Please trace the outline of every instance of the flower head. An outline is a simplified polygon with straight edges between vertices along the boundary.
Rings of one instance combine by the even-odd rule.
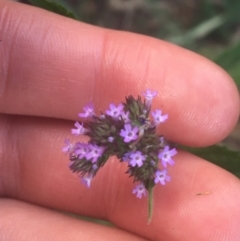
[[[104,147],[95,145],[96,144],[90,144],[89,146],[89,150],[87,154],[86,153],[86,158],[87,160],[91,160],[92,164],[93,163],[97,162],[97,159],[102,156],[103,153],[105,149]]]
[[[162,115],[162,111],[157,109],[154,113],[154,111],[152,111],[152,117],[153,115],[155,125],[159,125],[161,123],[165,122],[168,118],[168,114]]]
[[[71,130],[72,134],[77,135],[85,134],[88,138],[88,143],[77,142],[73,145],[67,139],[63,148],[63,152],[69,152],[70,168],[71,171],[79,174],[83,183],[88,187],[90,187],[92,179],[105,164],[109,156],[115,156],[125,162],[127,167],[126,173],[133,178],[134,182],[139,182],[132,191],[138,199],[146,195],[149,190],[151,200],[154,186],[159,183],[163,185],[170,181],[171,177],[167,175],[166,166],[174,164],[173,156],[177,153],[176,149],[171,147],[171,143],[166,140],[164,136],[159,136],[156,132],[156,126],[164,122],[168,119],[168,115],[163,113],[158,109],[151,112],[151,106],[153,98],[157,96],[157,91],[147,90],[143,93],[144,97],[139,96],[135,98],[132,96],[127,96],[126,101],[119,104],[110,103],[109,108],[103,112],[100,110],[98,116],[94,112],[94,108],[91,102],[83,108],[83,112],[79,113],[79,117],[85,118],[79,122],[75,122],[75,128]],[[163,170],[158,170],[159,162],[163,168]]]
[[[134,128],[131,124],[125,124],[124,127],[124,129],[121,129],[120,134],[120,136],[124,138],[124,142],[127,143],[131,141],[135,140],[139,137],[138,136],[137,134],[139,129],[135,126]]]
[[[164,150],[160,151],[158,155],[158,158],[161,159],[163,167],[167,167],[167,164],[174,165],[175,162],[174,161],[171,157],[177,154],[177,152],[176,148],[174,148],[170,150],[170,147],[165,145]]]
[[[62,152],[69,153],[72,151],[73,146],[70,141],[71,140],[67,139],[64,141],[65,144],[63,148],[62,147]]]
[[[95,114],[94,111],[94,107],[92,103],[90,101],[90,103],[86,105],[83,109],[84,109],[84,112],[83,113],[79,113],[79,114],[78,116],[83,118],[87,118],[93,116]]]
[[[133,167],[137,166],[140,167],[142,166],[144,161],[146,160],[146,156],[141,153],[143,152],[139,151],[135,151],[137,152],[132,152],[129,156],[130,160],[129,164]]]
[[[117,119],[123,114],[123,110],[124,108],[123,104],[120,104],[117,106],[113,104],[110,104],[110,110],[107,110],[106,113],[108,115],[116,119]]]
[[[83,124],[78,123],[80,122],[75,122],[74,126],[77,127],[75,129],[71,129],[72,134],[74,135],[78,135],[85,134],[86,130],[83,126]]]
[[[143,195],[146,196],[146,190],[145,186],[141,183],[142,184],[138,184],[133,190],[132,193],[137,195],[135,196],[140,199],[141,199]]]
[[[165,169],[161,171],[159,170],[155,172],[155,177],[154,182],[155,184],[160,183],[163,185],[164,185],[171,180],[171,177],[167,175],[167,170]]]

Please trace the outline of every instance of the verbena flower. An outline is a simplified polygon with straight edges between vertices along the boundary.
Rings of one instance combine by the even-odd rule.
[[[162,161],[162,165],[165,167],[167,167],[167,164],[174,165],[175,161],[172,158],[173,156],[177,154],[177,150],[174,148],[170,150],[170,147],[169,146],[165,146],[163,150],[159,152],[158,157]]]
[[[101,146],[97,146],[96,144],[90,144],[88,148],[88,153],[85,155],[87,160],[91,160],[92,164],[93,163],[97,162],[98,158],[102,156],[103,153],[105,148]]]
[[[75,135],[80,135],[85,134],[86,130],[83,126],[83,125],[78,122],[74,122],[76,123],[74,124],[76,128],[75,129],[71,129],[72,134]]]
[[[136,126],[134,127],[130,124],[125,124],[123,129],[121,129],[120,136],[124,138],[124,142],[126,142],[127,143],[137,139],[138,137],[137,133],[138,133],[139,128]]]
[[[156,91],[152,91],[148,89],[144,92],[143,93],[143,94],[146,100],[151,100],[155,97],[156,97],[158,92]]]
[[[107,110],[106,113],[107,114],[112,117],[118,119],[119,119],[119,117],[123,114],[123,110],[124,108],[123,104],[120,104],[117,106],[113,104],[110,104],[109,108],[111,109],[109,110]]]
[[[154,182],[155,184],[160,183],[163,185],[164,185],[171,180],[171,177],[167,175],[167,170],[165,169],[161,171],[160,170],[156,171],[155,176]]]
[[[64,141],[65,144],[63,148],[62,147],[62,152],[69,153],[72,151],[73,146],[70,141],[71,140],[67,139]]]
[[[143,155],[141,151],[135,151],[137,152],[132,152],[129,154],[129,158],[130,158],[129,164],[133,167],[137,166],[140,167],[144,164],[143,163],[146,159],[145,155]]]
[[[125,123],[128,123],[132,121],[129,119],[129,113],[130,115],[129,111],[125,112],[123,111],[120,117],[122,118]]]
[[[77,142],[79,143],[76,143],[74,148],[74,152],[78,157],[78,158],[82,159],[82,158],[86,157],[86,156],[89,152],[89,144],[83,143]]]
[[[132,193],[137,195],[135,196],[140,199],[143,197],[141,196],[146,196],[147,191],[144,185],[145,184],[140,183],[142,184],[137,185],[133,190]]]
[[[126,101],[119,104],[110,103],[109,109],[104,112],[95,113],[93,103],[90,103],[83,108],[83,112],[78,114],[82,121],[75,122],[75,128],[71,130],[72,134],[77,136],[82,135],[88,136],[88,142],[77,142],[73,145],[69,139],[65,140],[65,144],[62,150],[65,153],[69,153],[70,162],[69,167],[72,172],[77,173],[81,178],[83,184],[90,188],[92,181],[98,172],[105,164],[108,160],[110,156],[116,156],[119,160],[127,165],[126,173],[133,178],[133,182],[139,182],[132,192],[137,198],[141,198],[147,195],[147,191],[151,195],[151,191],[156,184],[166,185],[171,179],[167,172],[167,168],[175,163],[173,159],[177,151],[167,139],[162,135],[156,133],[157,126],[168,119],[168,114],[162,114],[162,110],[151,111],[151,105],[153,98],[157,96],[157,91],[146,90],[143,94],[145,98],[143,101],[139,95],[136,99],[132,96],[126,97]]]
[[[152,103],[152,99],[157,96],[158,91],[157,93],[157,91],[152,91],[148,89],[144,92],[143,91],[143,96],[144,96],[146,101],[146,105],[149,107]]]
[[[89,174],[87,176],[81,177],[82,182],[86,187],[90,188],[92,179],[93,177],[93,175]]]
[[[109,136],[108,139],[108,141],[112,143],[114,141],[114,137],[113,136]]]
[[[168,114],[162,115],[162,111],[157,109],[157,110],[154,111],[156,112],[152,111],[152,117],[153,115],[155,125],[159,125],[161,123],[165,122],[168,118]]]
[[[84,118],[92,117],[94,114],[94,108],[93,103],[90,102],[90,103],[86,105],[83,109],[84,109],[84,112],[83,113],[79,113],[79,115],[77,116]]]

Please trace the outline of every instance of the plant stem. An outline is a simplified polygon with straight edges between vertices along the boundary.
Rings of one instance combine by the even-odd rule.
[[[149,191],[148,200],[148,223],[149,225],[152,219],[153,209],[153,187],[150,187],[148,191]]]

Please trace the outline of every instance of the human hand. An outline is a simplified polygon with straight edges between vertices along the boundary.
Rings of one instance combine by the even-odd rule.
[[[0,196],[0,240],[109,240],[210,241],[240,241],[240,181],[235,176],[216,166],[191,154],[182,151],[175,157],[176,165],[170,169],[171,182],[164,186],[155,187],[153,220],[147,226],[147,198],[139,200],[131,194],[132,182],[124,173],[126,169],[115,159],[111,159],[93,180],[91,188],[87,190],[67,168],[67,157],[61,153],[64,138],[69,137],[69,130],[82,107],[90,100],[97,104],[97,109],[105,109],[108,103],[114,101],[119,102],[126,96],[131,94],[135,96],[148,88],[158,90],[158,96],[154,101],[154,106],[159,106],[170,116],[162,132],[170,141],[192,146],[203,146],[215,143],[226,137],[238,120],[239,112],[239,97],[238,92],[231,78],[221,69],[209,61],[189,51],[159,40],[143,36],[98,28],[69,19],[32,7],[8,1],[0,1],[0,108]],[[66,216],[52,211],[47,208],[110,220],[117,228],[105,227]],[[196,196],[197,193],[211,190],[210,195]]]

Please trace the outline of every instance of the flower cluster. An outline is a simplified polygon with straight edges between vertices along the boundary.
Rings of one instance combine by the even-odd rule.
[[[159,110],[151,111],[151,106],[153,98],[157,95],[156,91],[147,90],[143,93],[144,101],[139,95],[136,99],[131,96],[126,97],[126,102],[116,105],[111,103],[108,110],[97,115],[94,109],[94,105],[91,103],[84,107],[84,112],[79,114],[83,122],[75,122],[75,128],[71,130],[73,135],[87,135],[90,139],[88,143],[79,142],[72,144],[68,138],[62,151],[69,154],[70,163],[69,166],[72,171],[78,173],[81,177],[84,184],[89,188],[93,178],[101,167],[104,165],[110,156],[115,155],[122,162],[126,162],[128,165],[127,173],[138,183],[132,192],[139,198],[146,195],[147,191],[154,187],[157,184],[165,185],[171,178],[167,173],[167,166],[175,164],[172,158],[178,151],[161,135],[156,135],[156,127],[164,122],[168,119],[168,115]]]

